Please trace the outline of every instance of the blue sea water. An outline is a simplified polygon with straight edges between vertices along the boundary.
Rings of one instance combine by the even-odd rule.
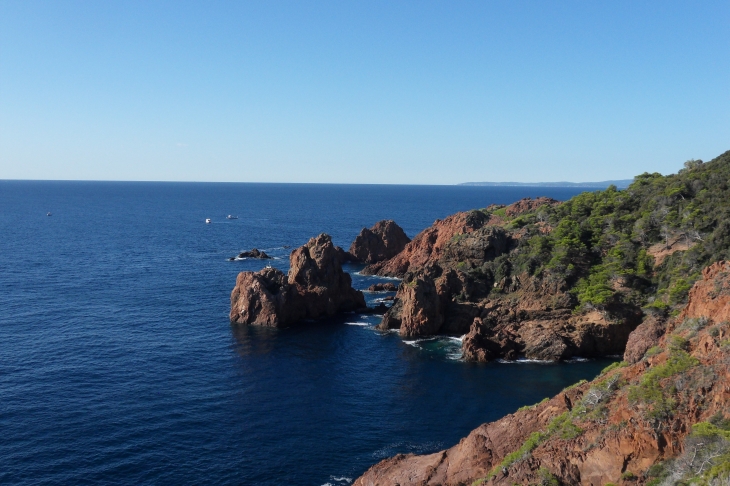
[[[289,251],[322,231],[331,234],[336,244],[347,248],[361,228],[382,219],[395,219],[411,237],[431,223],[454,212],[541,194],[565,200],[578,189],[428,186],[68,182],[0,181],[0,484],[189,484],[300,485],[347,484],[377,461],[400,452],[430,453],[453,445],[475,427],[551,395],[575,381],[595,376],[608,360],[558,364],[525,363],[476,365],[459,360],[459,342],[453,339],[403,341],[395,334],[374,331],[380,317],[347,315],[281,331],[229,325],[229,296],[239,270],[258,270],[268,262],[255,260],[226,261],[231,256],[256,246],[277,258],[272,263],[286,271]],[[355,287],[364,288],[380,279],[355,275],[359,267],[349,266]],[[367,294],[370,304],[384,294]]]

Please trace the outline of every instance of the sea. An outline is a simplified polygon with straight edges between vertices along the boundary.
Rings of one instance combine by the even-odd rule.
[[[393,219],[411,236],[454,212],[543,195],[563,200],[579,192],[581,188],[207,183],[0,181],[0,484],[57,485],[72,484],[347,485],[378,461],[399,453],[430,453],[452,446],[474,428],[550,396],[580,379],[591,379],[615,359],[579,360],[559,364],[534,362],[475,364],[461,360],[459,337],[407,340],[375,329],[382,316],[345,315],[278,330],[229,324],[230,294],[239,271],[257,271],[269,263],[286,271],[290,251],[320,233],[329,233],[337,245],[347,248],[361,229],[383,219]],[[274,260],[227,260],[252,247],[266,251]],[[385,279],[360,275],[361,266],[347,265],[357,289]],[[372,306],[390,293],[370,293],[365,296]]]

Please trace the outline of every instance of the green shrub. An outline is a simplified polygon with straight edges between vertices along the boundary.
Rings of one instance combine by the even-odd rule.
[[[645,372],[639,384],[631,387],[628,394],[629,401],[634,404],[642,403],[648,406],[646,413],[647,418],[656,419],[666,418],[673,414],[676,407],[676,400],[662,387],[661,380],[686,371],[700,362],[682,350],[675,349],[670,355],[666,362],[661,365],[656,366]]]
[[[544,467],[540,467],[538,470],[538,475],[540,479],[540,486],[559,486],[559,481],[548,469]]]
[[[493,469],[492,473],[501,469],[502,468],[507,468],[513,464],[528,457],[532,451],[548,438],[548,435],[543,432],[539,431],[537,432],[533,432],[523,444],[520,448],[504,457],[501,463]]]
[[[554,418],[548,426],[547,431],[547,436],[555,436],[565,440],[569,440],[579,436],[583,433],[583,430],[577,426],[572,422],[572,418],[569,412],[564,412],[564,413]]]
[[[626,471],[621,475],[621,479],[625,481],[634,481],[638,479],[636,475],[630,471]]]
[[[651,357],[661,353],[664,350],[658,346],[653,346],[647,350],[644,356],[647,357]]]
[[[688,349],[689,345],[688,340],[681,336],[677,335],[672,335],[669,340],[669,347],[670,351],[684,351]]]

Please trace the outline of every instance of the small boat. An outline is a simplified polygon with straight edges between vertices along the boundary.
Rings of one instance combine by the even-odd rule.
[[[239,217],[235,216],[229,214],[227,217],[228,220],[232,220],[239,219],[237,218]]]
[[[51,212],[47,212],[47,216],[52,216],[52,213]]]
[[[206,218],[205,221],[206,224],[210,224],[211,223],[211,219],[210,218]]]

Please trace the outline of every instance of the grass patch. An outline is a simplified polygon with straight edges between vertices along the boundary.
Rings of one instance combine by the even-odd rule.
[[[628,366],[628,363],[624,361],[619,361],[621,362],[615,362],[605,368],[601,371],[601,375],[608,373],[616,369],[619,369]]]

